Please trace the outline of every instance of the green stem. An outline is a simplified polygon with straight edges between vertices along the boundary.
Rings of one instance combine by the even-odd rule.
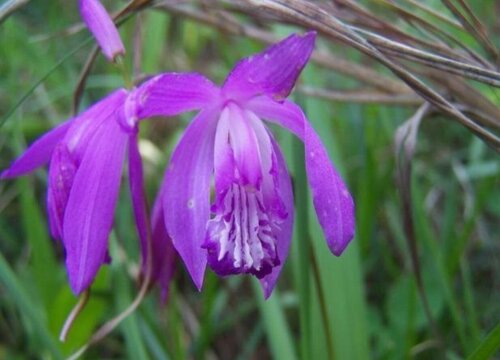
[[[124,80],[124,84],[127,89],[132,89],[133,87],[133,82],[130,73],[127,68],[126,64],[125,59],[122,55],[118,55],[115,59],[115,63],[117,67],[120,71],[123,79]]]
[[[310,251],[310,255],[312,266],[313,272],[313,276],[317,289],[320,306],[321,315],[325,334],[328,354],[328,358],[331,360],[335,359],[332,333],[330,325],[326,303],[324,290],[322,285],[318,263],[314,250],[311,245]]]
[[[293,250],[294,261],[298,266],[295,267],[295,276],[299,299],[300,331],[300,347],[302,360],[311,358],[311,340],[310,305],[311,301],[310,280],[310,254],[308,214],[308,193],[307,176],[305,170],[304,155],[304,146],[298,139],[292,139],[292,155],[296,160],[293,164],[293,172],[295,175],[295,188],[296,202],[299,206],[296,206],[296,219],[298,219],[295,230],[294,243],[296,247]]]

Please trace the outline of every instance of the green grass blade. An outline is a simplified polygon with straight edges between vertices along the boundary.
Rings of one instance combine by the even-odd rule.
[[[309,212],[310,232],[313,247],[318,263],[320,278],[324,292],[329,314],[328,319],[333,336],[333,345],[336,359],[369,359],[368,330],[366,321],[367,313],[364,295],[363,282],[359,251],[359,238],[355,238],[341,257],[337,258],[332,255],[328,248],[322,231],[317,221],[314,207],[310,203]],[[305,103],[308,116],[314,128],[319,134],[338,170],[342,170],[342,165],[339,159],[336,139],[332,133],[331,105],[313,98],[308,98]],[[327,353],[323,344],[326,339],[322,335],[321,314],[316,294],[311,304],[311,330],[313,335],[313,359],[324,359]],[[322,82],[313,69],[309,68],[306,77],[308,82],[318,84]],[[317,294],[317,289],[312,293]]]
[[[39,349],[39,354],[42,354],[45,350],[49,352],[54,359],[63,359],[60,351],[50,333],[46,325],[40,316],[37,308],[31,301],[30,297],[23,287],[17,280],[16,276],[1,253],[0,254],[0,283],[4,286],[8,293],[10,298],[14,300],[14,304],[18,308],[19,312],[25,316],[30,322],[37,337],[45,347],[45,349]]]
[[[278,290],[274,289],[273,294],[265,301],[260,284],[255,278],[252,282],[255,292],[265,329],[271,352],[274,359],[282,359],[293,360],[297,359],[295,349],[294,342],[280,302],[280,295]]]
[[[495,326],[495,327],[486,337],[474,351],[466,360],[487,360],[491,358],[500,347],[500,323]]]

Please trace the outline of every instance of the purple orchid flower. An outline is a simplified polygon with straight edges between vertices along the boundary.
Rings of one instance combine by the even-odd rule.
[[[79,294],[90,286],[102,264],[110,261],[108,253],[108,239],[112,228],[114,213],[118,197],[124,159],[128,149],[128,163],[130,186],[136,223],[141,242],[142,256],[142,270],[144,274],[147,258],[148,219],[143,189],[142,164],[138,149],[138,117],[134,114],[137,90],[128,91],[120,88],[106,97],[78,116],[65,122],[47,133],[32,144],[20,158],[1,174],[0,178],[11,178],[26,174],[50,161],[48,183],[47,202],[50,230],[53,237],[62,241],[66,254],[66,265],[71,287],[75,294]],[[160,282],[165,294],[168,290],[168,284],[172,275],[168,261],[174,261],[169,257],[152,257],[152,280]],[[153,249],[164,248],[162,254],[169,250],[163,245],[169,241],[161,233],[154,238],[157,243],[152,244]]]
[[[125,55],[125,49],[116,26],[106,10],[99,0],[79,0],[80,13],[83,20],[97,41],[103,53],[109,61],[113,62],[118,55]]]
[[[139,117],[170,116],[197,109],[201,110],[188,127],[172,156],[157,203],[164,215],[164,224],[158,217],[154,220],[157,228],[170,235],[173,245],[183,260],[196,286],[201,289],[207,263],[219,275],[249,273],[259,278],[266,298],[270,295],[288,253],[292,232],[294,209],[291,182],[281,151],[273,136],[261,119],[276,123],[293,133],[304,142],[307,174],[318,218],[330,248],[335,255],[340,255],[353,237],[355,225],[353,201],[344,183],[330,161],[320,139],[298,106],[286,98],[292,89],[300,72],[307,62],[314,47],[315,33],[311,32],[303,36],[293,35],[260,53],[240,61],[232,71],[221,89],[199,74],[162,74],[148,81],[138,91],[139,104],[136,110]],[[213,203],[210,207],[210,193],[213,173],[215,190]]]

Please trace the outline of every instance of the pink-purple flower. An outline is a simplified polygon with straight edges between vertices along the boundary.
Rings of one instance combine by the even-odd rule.
[[[145,83],[137,92],[138,99],[136,112],[140,118],[156,115],[170,116],[196,109],[201,110],[188,127],[173,154],[166,173],[158,205],[163,213],[165,230],[183,260],[197,287],[201,288],[207,263],[219,275],[250,273],[260,278],[266,298],[270,295],[287,256],[292,232],[294,204],[290,178],[280,148],[262,119],[276,123],[298,136],[305,144],[306,169],[318,218],[332,253],[340,255],[354,235],[354,204],[347,188],[330,161],[320,139],[298,106],[286,98],[292,89],[300,72],[307,62],[314,47],[315,33],[310,32],[303,36],[293,35],[260,53],[240,61],[232,71],[221,89],[199,74],[162,74]],[[213,201],[210,205],[212,177],[214,181]],[[161,219],[155,218],[155,225],[161,227]]]
[[[103,53],[109,61],[114,61],[117,55],[125,55],[125,49],[116,26],[106,10],[99,0],[79,0],[79,7],[81,16],[88,28],[95,38]]]
[[[53,237],[62,241],[66,255],[66,266],[71,287],[75,294],[79,294],[90,286],[102,264],[111,261],[108,252],[108,238],[112,229],[114,214],[121,182],[123,162],[128,152],[128,163],[130,186],[135,218],[141,242],[143,270],[147,261],[148,220],[143,189],[142,164],[138,149],[137,136],[137,125],[138,119],[133,112],[135,99],[135,90],[118,89],[78,116],[65,122],[49,132],[33,143],[22,156],[1,174],[0,178],[9,178],[23,175],[50,161],[47,196],[47,204],[50,228]],[[172,275],[171,265],[166,263],[167,257],[154,257],[152,265],[152,279],[161,282],[165,293],[168,289],[168,283]],[[153,248],[166,248],[170,245],[165,237],[156,236]]]
[[[62,241],[66,252],[66,264],[71,287],[77,295],[89,287],[102,264],[109,261],[108,244],[121,181],[123,163],[127,154],[132,203],[142,251],[142,272],[147,264],[151,264],[152,280],[160,283],[165,299],[172,276],[176,252],[180,255],[197,287],[201,289],[207,263],[217,275],[251,274],[260,279],[266,298],[271,294],[288,253],[293,227],[294,207],[291,181],[280,147],[262,120],[273,122],[292,132],[304,142],[306,169],[316,212],[331,251],[339,256],[353,237],[355,225],[353,201],[344,183],[329,159],[327,152],[299,106],[286,99],[314,49],[315,33],[293,35],[260,53],[240,61],[231,72],[221,88],[201,75],[192,73],[167,73],[156,76],[133,90],[118,89],[78,116],[53,129],[38,140],[0,176],[6,178],[22,175],[50,161],[47,201],[51,234]],[[138,121],[154,116],[171,116],[193,110],[201,110],[186,130],[173,154],[153,210],[150,227],[144,196],[142,165],[137,143]]]

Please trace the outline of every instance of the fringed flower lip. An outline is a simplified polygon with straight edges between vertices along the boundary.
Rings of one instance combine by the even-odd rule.
[[[138,91],[138,117],[169,116],[198,109],[199,113],[191,122],[174,151],[165,174],[162,190],[157,201],[162,207],[165,228],[197,287],[201,289],[207,263],[219,276],[247,273],[259,277],[266,297],[271,294],[288,253],[292,232],[294,211],[293,196],[290,178],[282,153],[272,134],[262,120],[273,122],[292,132],[304,142],[307,177],[312,191],[314,206],[329,247],[335,255],[340,255],[354,236],[355,225],[353,200],[345,184],[329,159],[326,149],[299,106],[286,99],[314,49],[315,33],[311,32],[302,35],[292,35],[262,52],[241,60],[230,73],[222,87],[217,86],[201,75],[166,73],[149,80]],[[215,190],[212,205],[210,201],[212,177]]]
[[[81,16],[88,28],[95,38],[105,56],[109,61],[113,62],[118,55],[125,55],[125,49],[117,28],[106,10],[99,0],[79,0],[79,8]]]
[[[70,284],[74,294],[80,294],[90,286],[102,264],[111,260],[108,254],[108,239],[112,228],[115,209],[119,192],[124,160],[128,152],[128,166],[131,194],[136,224],[141,242],[143,271],[147,262],[147,245],[148,221],[143,190],[142,162],[139,154],[137,134],[138,118],[135,114],[136,90],[118,89],[76,117],[65,122],[47,133],[36,141],[6,170],[0,176],[4,179],[24,175],[50,161],[47,196],[47,204],[50,228],[53,237],[62,241],[66,255],[66,265]],[[171,266],[174,257],[152,257],[152,280],[161,282],[164,294],[168,291],[168,284],[172,275]],[[152,244],[153,249],[163,246],[167,240],[159,235],[154,238],[160,244]]]

